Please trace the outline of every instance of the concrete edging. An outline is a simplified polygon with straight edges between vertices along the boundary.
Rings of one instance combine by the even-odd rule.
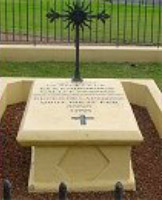
[[[124,46],[126,47],[100,46],[81,46],[80,48],[81,62],[162,62],[162,48],[152,47],[136,47],[130,46],[132,47]],[[54,61],[73,62],[75,58],[75,50],[74,46],[57,46],[35,45],[37,46],[31,45],[0,45],[0,61],[10,61],[25,62],[48,61]]]
[[[162,94],[161,92],[154,81],[149,79],[119,79],[121,82],[123,86],[129,101],[130,102],[137,105],[146,107],[159,133],[159,135],[162,139]],[[29,92],[32,84],[34,80],[38,79],[36,78],[8,78],[10,77],[5,78],[1,77],[0,80],[1,87],[0,88],[0,120],[6,108],[6,106],[12,104],[17,103],[23,101],[27,101]]]

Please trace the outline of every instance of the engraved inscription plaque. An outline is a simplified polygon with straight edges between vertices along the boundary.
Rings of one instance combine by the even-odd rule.
[[[114,87],[107,82],[89,81],[87,81],[79,83],[75,83],[67,81],[58,82],[54,81],[53,82],[51,81],[39,86],[35,92],[33,94],[34,102],[35,100],[38,104],[45,105],[52,105],[52,104],[60,106],[60,105],[65,104],[67,109],[74,113],[91,113],[93,108],[95,104],[104,104],[102,105],[111,104],[120,104],[120,102],[124,100],[123,95],[116,87]]]
[[[95,140],[112,141],[116,138],[122,138],[123,141],[126,138],[130,139],[135,135],[139,133],[138,127],[131,108],[120,81],[113,79],[86,79],[82,82],[75,83],[68,79],[41,79],[35,81],[31,90],[27,106],[21,127],[19,137],[22,136],[23,140],[32,141],[36,142],[37,141],[46,143],[47,141],[54,142],[65,140],[67,141],[67,137],[64,136],[68,134],[68,141],[84,140],[89,141]],[[132,134],[128,135],[128,132]]]

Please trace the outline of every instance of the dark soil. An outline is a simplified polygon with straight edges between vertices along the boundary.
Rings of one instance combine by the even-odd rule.
[[[144,137],[144,141],[139,146],[132,148],[132,155],[133,169],[134,169],[137,186],[137,192],[126,192],[124,199],[137,200],[162,200],[162,141],[159,137],[156,129],[146,109],[132,104],[132,107],[134,112],[141,131]],[[53,200],[57,198],[57,195],[49,194],[28,194],[27,189],[27,185],[29,172],[30,162],[30,155],[31,153],[30,148],[25,148],[20,146],[16,141],[16,137],[23,114],[25,107],[25,103],[21,103],[10,106],[8,106],[0,124],[0,136],[2,144],[0,147],[0,152],[2,156],[0,162],[2,165],[0,163],[0,171],[2,172],[0,178],[9,178],[12,184],[12,195],[13,199],[18,200]],[[105,193],[101,192],[95,193],[91,192],[89,193],[72,193],[68,195],[70,200],[113,200],[113,193],[109,192]]]

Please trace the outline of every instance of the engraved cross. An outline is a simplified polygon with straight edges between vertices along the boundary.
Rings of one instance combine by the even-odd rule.
[[[79,119],[80,121],[81,126],[82,125],[86,125],[87,123],[88,118],[89,119],[92,120],[95,118],[93,117],[86,117],[85,115],[81,115],[78,117],[72,117],[72,119],[77,120]]]

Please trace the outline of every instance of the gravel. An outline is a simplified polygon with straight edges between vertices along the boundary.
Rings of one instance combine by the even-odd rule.
[[[0,171],[3,173],[0,173],[0,178],[9,178],[12,184],[12,195],[13,199],[18,200],[51,200],[57,199],[57,194],[28,194],[27,187],[30,163],[30,157],[31,153],[30,148],[25,148],[20,146],[16,141],[16,137],[23,114],[25,107],[25,103],[23,102],[18,104],[12,105],[7,107],[6,111],[0,123],[0,138],[2,138],[0,148],[0,152],[2,156],[0,162]],[[132,152],[132,157],[133,167],[135,175],[137,187],[137,192],[125,192],[125,196],[124,199],[137,200],[162,200],[162,141],[159,137],[156,129],[146,109],[132,104],[132,107],[141,131],[144,137],[144,141],[139,146],[133,147]],[[68,194],[69,200],[109,200],[113,199],[113,192],[90,192],[88,193],[72,193]],[[0,190],[0,195],[2,194]]]

